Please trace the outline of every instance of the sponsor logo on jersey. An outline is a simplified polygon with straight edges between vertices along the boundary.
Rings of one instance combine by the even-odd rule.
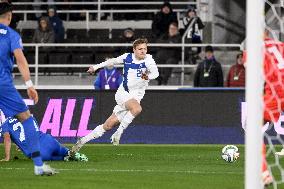
[[[3,29],[0,29],[0,34],[5,34],[3,35],[7,34],[7,30]]]

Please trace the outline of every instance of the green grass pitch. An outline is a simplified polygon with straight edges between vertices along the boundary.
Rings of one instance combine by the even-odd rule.
[[[224,145],[141,145],[143,144],[113,146],[110,144],[105,145],[97,144],[88,144],[82,148],[81,152],[88,156],[90,162],[47,162],[53,167],[58,169],[60,173],[54,176],[33,176],[33,165],[31,161],[23,156],[20,152],[16,151],[13,145],[12,157],[19,156],[19,160],[13,160],[9,162],[0,162],[0,189],[101,189],[239,189],[244,188],[244,146],[238,145],[240,152],[240,158],[234,163],[228,163],[221,159],[221,150]],[[0,145],[0,152],[3,158],[4,151],[3,145]]]

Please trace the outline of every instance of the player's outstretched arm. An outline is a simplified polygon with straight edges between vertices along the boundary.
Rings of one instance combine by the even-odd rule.
[[[124,55],[126,54],[122,55],[116,58],[112,58],[108,59],[105,61],[99,64],[93,65],[95,66],[90,66],[87,72],[91,74],[92,74],[98,70],[99,69],[112,64],[112,65],[119,64],[123,63],[123,59],[124,59],[126,55]]]
[[[38,101],[38,95],[36,90],[34,89],[33,84],[30,78],[30,73],[27,61],[23,53],[22,49],[15,49],[14,52],[14,56],[15,56],[18,67],[19,70],[27,87],[27,91],[29,98],[34,100],[35,103],[39,102]]]
[[[4,136],[4,142],[5,154],[5,158],[0,160],[1,161],[9,161],[10,159],[11,142],[11,140],[10,135],[7,131],[3,136]]]

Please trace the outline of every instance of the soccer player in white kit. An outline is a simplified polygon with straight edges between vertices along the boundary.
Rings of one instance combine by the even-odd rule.
[[[111,137],[111,141],[114,145],[118,145],[123,131],[127,128],[134,118],[140,114],[142,110],[140,103],[144,95],[149,82],[149,80],[156,79],[159,75],[158,69],[154,60],[150,54],[146,54],[147,52],[147,39],[140,38],[142,39],[136,39],[133,43],[133,53],[126,53],[116,58],[109,59],[99,64],[90,67],[87,73],[93,73],[97,70],[106,66],[110,64],[124,64],[123,79],[122,83],[118,89],[115,95],[115,99],[117,104],[114,108],[112,115],[105,121],[105,123],[98,126],[90,133],[84,137],[80,138],[77,142],[72,149],[73,152],[78,152],[81,147],[86,143],[91,140],[101,137],[106,131],[110,130],[114,127],[120,123],[120,124],[117,130]]]

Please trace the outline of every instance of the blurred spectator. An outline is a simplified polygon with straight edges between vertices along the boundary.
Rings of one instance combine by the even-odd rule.
[[[194,22],[191,28],[189,30],[187,34],[187,40],[188,38],[190,43],[198,44],[202,43],[202,30],[204,27],[204,25],[201,19],[197,16],[196,11],[192,6],[191,8],[189,8],[184,18],[183,19],[184,30],[181,30],[182,35],[192,23],[194,21]],[[201,51],[201,47],[190,48],[191,59],[191,63],[195,64],[197,59],[199,58],[199,55]],[[196,18],[195,22],[194,20],[195,18]]]
[[[96,78],[94,82],[94,86],[95,90],[109,90],[109,89],[113,90],[118,89],[118,88],[122,82],[123,79],[121,73],[113,66],[115,65],[111,65],[107,66],[103,69],[101,69]]]
[[[131,43],[131,44],[134,42],[135,38],[135,34],[133,29],[131,28],[126,28],[123,32],[122,36],[120,36],[119,43]],[[120,54],[126,53],[128,52],[132,52],[132,47],[133,49],[132,45],[131,46],[119,47],[117,51],[119,55]]]
[[[130,43],[134,42],[135,38],[134,37],[134,30],[131,28],[126,28],[123,32],[122,41],[126,43]]]
[[[41,5],[39,4],[34,4],[32,5],[34,10],[36,11],[40,11],[41,9]],[[35,13],[35,15],[36,19],[40,18],[42,15],[42,13]],[[34,0],[34,3],[40,3],[44,1],[41,0]]]
[[[57,14],[56,9],[55,7],[49,7],[47,11],[49,17],[49,21],[53,28],[55,35],[55,42],[58,43],[62,43],[64,39],[64,33],[65,35],[63,23],[61,19],[59,18]]]
[[[187,13],[183,19],[183,23],[185,30],[187,29],[190,24],[191,24],[195,17],[196,19],[196,20],[193,24],[192,28],[189,31],[187,35],[187,37],[191,39],[192,41],[192,43],[202,43],[201,36],[202,38],[201,33],[202,33],[201,30],[205,27],[201,19],[197,16],[196,11],[193,7],[188,9]],[[201,51],[200,49],[200,51],[199,54]]]
[[[95,15],[92,14],[87,14],[88,9],[86,8],[79,8],[76,10],[81,10],[82,12],[74,14],[70,14],[70,20],[80,21],[78,20],[86,21],[87,17],[87,15],[89,15],[89,20],[93,20],[93,16]],[[87,7],[86,5],[85,7]]]
[[[173,12],[171,5],[169,2],[166,2],[162,5],[161,10],[161,11],[156,14],[153,20],[152,25],[152,31],[155,37],[159,38],[159,37],[168,32],[169,25],[173,22],[178,22],[176,13]]]
[[[243,59],[242,53],[240,53],[239,55],[238,53],[236,60],[236,64],[231,66],[231,67],[228,74],[227,79],[227,87],[245,87],[245,69]]]
[[[39,22],[39,26],[36,30],[34,34],[32,42],[35,43],[54,43],[55,41],[55,35],[53,30],[49,23],[49,18],[45,16],[44,16],[40,18]]]
[[[211,46],[206,46],[205,51],[205,60],[198,65],[195,73],[194,80],[194,87],[223,87],[223,81],[224,83],[222,68],[220,63],[216,61],[216,60],[213,53],[213,47]]]
[[[177,64],[180,59],[180,57],[181,53],[180,48],[166,47],[167,48],[161,47],[157,52],[155,60],[156,60],[157,64]],[[157,43],[180,43],[181,41],[181,37],[178,30],[178,23],[174,22],[170,24],[168,31],[168,33],[161,36],[157,41]],[[167,85],[169,77],[170,77],[172,70],[172,68],[161,68],[159,71],[159,77],[157,78],[158,82],[158,85]]]

